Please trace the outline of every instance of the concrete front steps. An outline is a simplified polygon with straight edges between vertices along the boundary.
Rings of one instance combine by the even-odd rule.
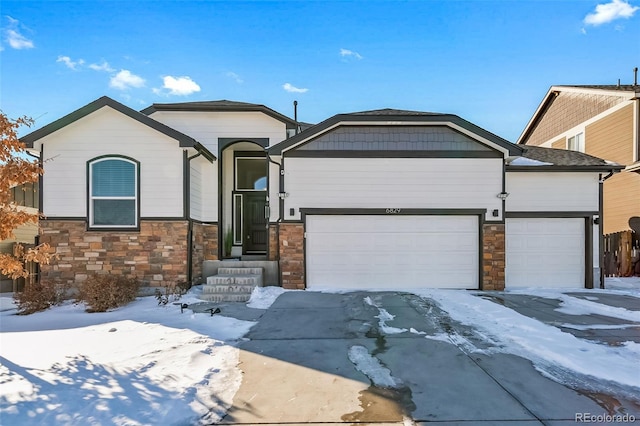
[[[203,286],[203,290],[200,296],[200,299],[213,302],[244,302],[248,301],[254,288],[259,286],[263,286],[263,268],[257,267],[221,267],[217,269],[217,275],[207,277],[206,282]]]

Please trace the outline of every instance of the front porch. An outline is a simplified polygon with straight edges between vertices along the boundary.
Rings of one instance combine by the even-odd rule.
[[[203,276],[205,284],[203,284],[203,292],[200,298],[204,300],[219,302],[224,302],[248,301],[254,288],[265,286],[279,286],[279,273],[278,262],[263,260],[212,260],[203,262]]]

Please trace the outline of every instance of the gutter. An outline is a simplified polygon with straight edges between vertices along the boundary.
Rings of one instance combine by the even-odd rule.
[[[275,258],[277,262],[279,284],[282,286],[282,273],[280,263],[280,224],[283,220],[284,208],[284,199],[278,196],[279,204],[279,213],[278,218],[276,222],[276,250],[277,250]],[[279,193],[284,192],[284,176],[283,161],[279,163],[273,160],[269,154],[267,153],[268,162],[279,166]],[[268,242],[267,246],[267,250],[268,258],[270,257],[270,245]],[[268,173],[268,189],[269,187],[269,181],[270,173]]]
[[[187,149],[184,152],[185,175],[184,182],[184,214],[188,224],[187,241],[187,282],[190,288],[192,286],[193,274],[192,267],[193,269],[193,261],[192,257],[193,253],[193,221],[190,215],[190,205],[191,201],[190,192],[190,162],[201,155],[205,158],[212,162],[209,158],[200,151],[196,154],[190,157],[187,157]]]

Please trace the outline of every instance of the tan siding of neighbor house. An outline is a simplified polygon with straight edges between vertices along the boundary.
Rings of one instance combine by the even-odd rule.
[[[633,104],[629,105],[585,127],[585,152],[591,155],[626,165],[633,163]]]
[[[585,151],[589,154],[625,165],[633,163],[633,105],[631,104],[586,127],[585,132]],[[629,229],[628,220],[631,216],[640,216],[640,175],[636,173],[623,172],[612,177],[604,183],[604,233],[618,232]]]
[[[0,241],[0,253],[12,254],[14,245],[16,242],[20,242],[24,244],[35,244],[35,238],[38,233],[38,223],[27,223],[20,226],[13,231],[14,235],[14,238],[6,240]],[[7,292],[13,290],[13,281],[0,273],[0,292]],[[35,209],[27,209],[31,213],[36,213]]]
[[[613,176],[606,181],[604,185],[604,226],[603,230],[605,234],[617,232],[630,229],[628,223],[630,216],[640,216],[640,173],[622,172]]]
[[[559,140],[553,142],[551,145],[552,148],[562,149],[566,149],[566,138],[564,137],[560,139],[557,139]]]
[[[570,92],[561,92],[552,101],[548,109],[537,123],[529,136],[524,142],[529,145],[538,146],[564,132],[624,101],[623,97]]]
[[[38,222],[29,222],[31,223],[26,223],[20,226],[14,230],[14,234],[15,238],[11,241],[15,241],[28,244],[33,244],[38,233]]]

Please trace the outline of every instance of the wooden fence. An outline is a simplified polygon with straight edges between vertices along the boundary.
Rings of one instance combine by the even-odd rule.
[[[640,276],[640,235],[633,231],[623,231],[618,233],[606,234],[604,237],[604,272],[605,276],[627,277],[632,276]]]

